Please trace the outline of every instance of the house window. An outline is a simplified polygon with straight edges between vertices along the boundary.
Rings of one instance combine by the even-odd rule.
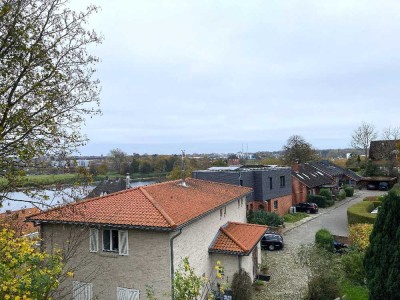
[[[274,209],[278,209],[278,202],[276,199],[274,202]]]
[[[221,208],[220,210],[220,219],[222,219],[223,214],[223,210]]]
[[[92,300],[93,296],[92,289],[92,284],[90,283],[81,282],[77,281],[73,281],[73,300]]]
[[[224,217],[226,217],[226,205],[224,208]]]
[[[285,187],[285,176],[280,176],[280,187]]]
[[[272,190],[273,186],[272,181],[272,177],[269,177],[269,182],[270,190]]]
[[[140,294],[139,290],[126,288],[117,287],[117,300],[139,300],[139,296]]]
[[[108,229],[104,229],[103,232],[103,251],[110,252],[117,252],[121,255],[128,255],[128,231],[120,230]]]
[[[240,186],[243,186],[243,180],[240,180]]]

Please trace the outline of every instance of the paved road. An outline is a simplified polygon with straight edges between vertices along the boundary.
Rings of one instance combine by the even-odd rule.
[[[286,244],[290,247],[290,245],[295,245],[306,244],[314,242],[315,234],[319,229],[324,228],[328,229],[333,235],[348,236],[347,208],[352,205],[363,200],[366,196],[374,196],[383,194],[385,192],[377,191],[362,190],[356,192],[353,198],[336,203],[335,206],[327,209],[320,209],[320,212],[316,215],[312,216],[312,219],[292,229],[289,227],[284,234]]]
[[[347,208],[352,205],[363,200],[367,196],[381,195],[384,192],[363,190],[357,191],[354,197],[336,203],[335,206],[327,209],[320,209],[319,213],[301,221],[296,224],[288,225],[284,232],[285,248],[281,251],[263,251],[263,255],[267,262],[271,276],[271,280],[267,284],[263,290],[255,295],[255,300],[263,300],[267,299],[274,300],[293,300],[302,299],[302,296],[306,290],[308,280],[307,271],[299,265],[297,255],[301,246],[305,244],[313,243],[315,238],[315,234],[319,229],[324,228],[328,229],[334,235],[348,236],[347,212]]]

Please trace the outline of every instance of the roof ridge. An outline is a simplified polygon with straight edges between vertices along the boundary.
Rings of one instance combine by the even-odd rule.
[[[165,211],[158,202],[156,202],[152,196],[141,186],[139,189],[144,195],[152,204],[161,214],[164,218],[170,225],[171,227],[175,227],[177,226],[175,222],[172,219]]]
[[[270,226],[258,224],[246,223],[239,222],[233,221],[228,222],[231,224],[242,225],[250,226],[255,227],[262,227],[268,229],[269,227]]]
[[[246,252],[250,250],[248,249],[241,243],[236,239],[228,232],[226,231],[224,227],[221,227],[220,230],[226,235],[236,244],[244,251]],[[230,221],[228,224],[231,223]]]

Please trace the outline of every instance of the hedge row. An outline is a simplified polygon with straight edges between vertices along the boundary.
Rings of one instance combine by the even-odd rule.
[[[376,218],[376,214],[372,214],[370,213],[375,207],[374,203],[370,201],[363,201],[353,205],[347,209],[348,224],[351,225],[351,224],[364,223],[374,224]]]
[[[325,196],[315,195],[308,195],[307,198],[307,202],[312,203],[316,203],[318,206],[319,207],[323,208],[328,207],[334,204],[334,201],[332,200],[327,200]]]

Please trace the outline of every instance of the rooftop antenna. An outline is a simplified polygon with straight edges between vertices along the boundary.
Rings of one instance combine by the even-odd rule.
[[[181,160],[182,160],[181,163],[181,173],[182,185],[184,186],[186,185],[185,180],[185,163],[184,165],[185,152],[184,150],[180,150],[182,151]]]

